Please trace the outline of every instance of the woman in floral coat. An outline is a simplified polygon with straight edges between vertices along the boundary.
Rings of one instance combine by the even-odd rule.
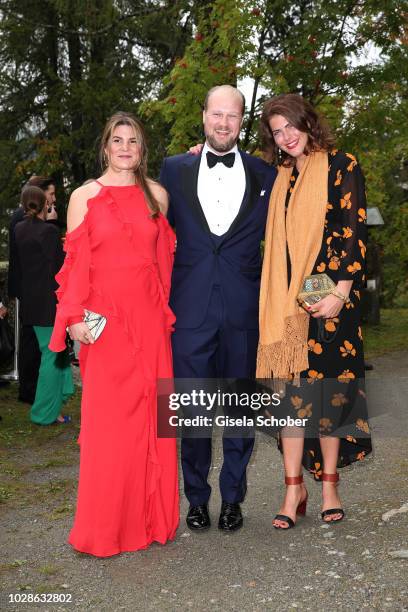
[[[337,490],[338,468],[362,459],[371,451],[364,387],[364,362],[360,315],[360,293],[365,281],[366,219],[366,204],[363,174],[355,156],[335,149],[328,129],[308,102],[296,94],[284,94],[266,102],[261,121],[266,151],[271,161],[279,163],[279,172],[271,197],[268,219],[260,303],[260,341],[258,353],[258,378],[291,379],[294,383],[287,386],[281,409],[286,415],[307,419],[306,428],[286,427],[278,432],[278,443],[283,455],[287,488],[284,502],[274,521],[275,528],[289,528],[295,525],[296,515],[305,513],[307,495],[301,472],[302,463],[317,481],[323,481],[322,500],[322,519],[327,522],[340,521],[344,515]],[[336,283],[332,293],[306,311],[299,306],[296,299],[302,287],[304,276],[326,273]]]

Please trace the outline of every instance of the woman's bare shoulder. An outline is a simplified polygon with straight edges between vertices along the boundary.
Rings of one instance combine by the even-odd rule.
[[[100,191],[101,187],[96,181],[92,181],[75,189],[71,194],[67,214],[67,226],[68,232],[72,231],[82,223],[88,209],[88,200],[96,195]]]
[[[74,190],[71,194],[71,200],[76,201],[80,201],[84,199],[87,200],[92,197],[93,197],[99,192],[101,188],[101,184],[95,181],[97,180],[93,180],[85,183]]]

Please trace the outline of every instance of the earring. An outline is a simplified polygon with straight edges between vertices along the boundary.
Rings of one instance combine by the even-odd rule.
[[[282,163],[283,159],[283,153],[281,149],[279,148],[278,147],[277,154],[278,164],[280,165]]]
[[[106,154],[106,152],[104,152],[103,157],[103,161],[106,168],[109,164],[109,160]]]

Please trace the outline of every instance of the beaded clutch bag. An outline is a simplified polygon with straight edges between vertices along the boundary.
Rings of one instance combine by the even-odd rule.
[[[104,316],[94,312],[84,309],[85,314],[83,320],[87,325],[89,329],[94,340],[97,340],[103,331],[106,324],[107,320]]]
[[[300,291],[297,297],[298,303],[303,307],[307,308],[315,304],[331,293],[336,286],[333,280],[325,273],[311,275],[305,277]]]

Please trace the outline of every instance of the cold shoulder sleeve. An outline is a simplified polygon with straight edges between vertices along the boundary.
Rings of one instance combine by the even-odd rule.
[[[159,231],[157,243],[157,263],[163,295],[164,309],[166,313],[167,323],[167,328],[172,331],[175,321],[175,316],[168,304],[170,295],[171,279],[176,242],[176,236],[166,218],[160,214],[157,219]]]
[[[346,154],[337,175],[337,179],[339,183],[342,235],[342,251],[340,259],[340,266],[337,280],[353,280],[353,288],[357,289],[363,287],[365,280],[365,258],[367,239],[366,212],[366,201],[364,177],[360,167],[354,156],[350,154]]]
[[[171,276],[175,250],[176,236],[169,223],[165,217],[161,213],[158,217],[158,222],[159,232],[157,244],[157,258],[160,277],[166,299],[168,302],[170,294]]]
[[[66,254],[65,260],[61,269],[55,277],[59,286],[56,292],[58,302],[55,323],[49,346],[50,350],[58,353],[66,348],[66,327],[82,320],[84,312],[84,303],[89,295],[90,287],[89,279],[90,263],[90,250],[87,220],[86,216],[83,222],[71,232],[67,233],[64,246]]]

